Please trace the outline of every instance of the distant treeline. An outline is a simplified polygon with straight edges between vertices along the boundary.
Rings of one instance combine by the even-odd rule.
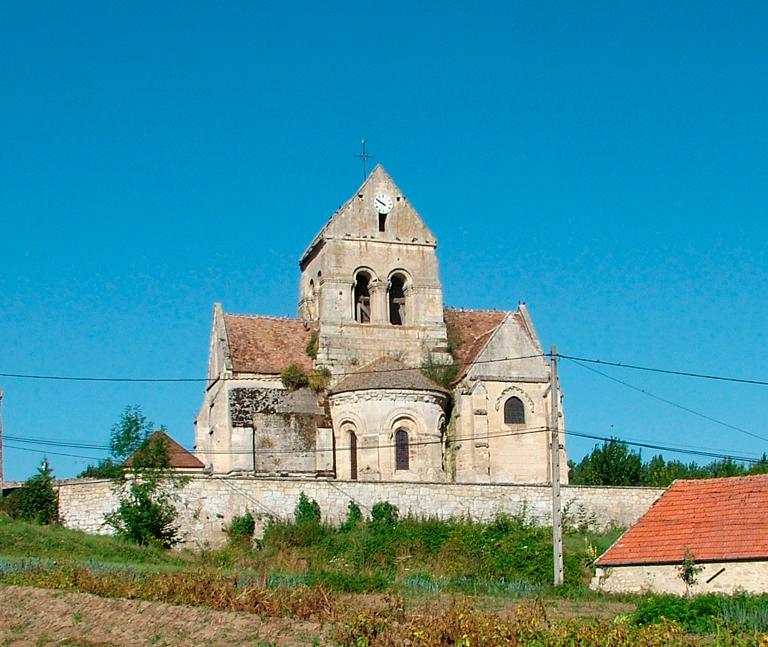
[[[693,462],[687,463],[677,460],[666,460],[660,455],[655,455],[649,461],[644,461],[640,452],[629,449],[626,443],[613,439],[596,446],[591,453],[586,456],[578,463],[569,460],[569,482],[575,485],[605,485],[666,487],[677,479],[696,479],[747,475],[768,473],[768,456],[764,453],[758,462],[746,464],[727,458],[717,460],[705,465],[700,465]]]

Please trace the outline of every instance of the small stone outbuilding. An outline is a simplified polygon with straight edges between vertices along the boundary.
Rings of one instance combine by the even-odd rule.
[[[755,593],[768,593],[768,474],[762,475],[696,480],[675,481],[644,515],[596,561],[597,570],[591,588],[609,592],[650,592],[684,594],[687,588],[680,575],[680,568],[687,550],[700,570],[693,593],[734,593],[740,591]]]

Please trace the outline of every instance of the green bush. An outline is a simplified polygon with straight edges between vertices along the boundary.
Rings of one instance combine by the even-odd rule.
[[[689,598],[670,595],[647,595],[642,598],[633,616],[634,622],[639,625],[659,624],[667,620],[675,622],[687,630],[694,633],[713,633],[717,628],[717,620],[721,613],[719,595],[702,595]]]
[[[246,511],[244,515],[235,515],[225,529],[227,536],[231,544],[239,544],[250,543],[253,537],[255,530],[255,520],[250,511]]]
[[[306,372],[301,367],[294,363],[292,363],[283,370],[280,375],[283,386],[292,391],[308,386],[309,382],[309,378]]]
[[[399,513],[398,508],[394,505],[386,501],[375,503],[371,510],[371,521],[372,525],[380,529],[391,529],[397,524]]]
[[[348,505],[346,520],[345,520],[340,529],[343,531],[347,531],[352,529],[359,525],[363,520],[363,514],[358,504],[351,500]]]
[[[53,474],[46,458],[44,459],[36,474],[25,481],[21,487],[13,491],[3,502],[3,510],[13,518],[36,522],[40,524],[47,524],[54,523],[58,518],[58,501],[56,492],[53,486]]]
[[[139,481],[135,476],[124,492],[121,492],[117,508],[104,516],[105,523],[114,529],[117,536],[140,545],[149,545],[158,544],[168,549],[180,540],[175,522],[177,512],[168,493],[159,489],[158,483],[154,481]]]
[[[319,504],[313,499],[308,498],[303,491],[300,494],[297,504],[294,511],[294,516],[297,524],[314,523],[319,524],[321,518],[321,514]]]

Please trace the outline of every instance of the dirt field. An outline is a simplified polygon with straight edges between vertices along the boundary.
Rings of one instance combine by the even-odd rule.
[[[320,624],[279,618],[263,621],[251,614],[213,611],[203,608],[177,606],[161,603],[102,598],[88,594],[39,589],[30,587],[0,586],[0,646],[61,645],[73,647],[140,646],[203,645],[208,646],[263,645],[298,646],[331,644],[327,637],[327,629]]]

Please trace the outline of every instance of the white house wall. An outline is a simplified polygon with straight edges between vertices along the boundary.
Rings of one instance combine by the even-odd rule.
[[[591,589],[614,593],[637,592],[635,593],[649,592],[682,595],[686,594],[686,587],[680,576],[679,565],[635,565],[598,568],[592,581]],[[695,593],[717,593],[732,594],[740,591],[759,594],[768,592],[768,560],[756,561],[720,562],[698,564],[703,569],[696,577],[698,583],[691,589]]]

